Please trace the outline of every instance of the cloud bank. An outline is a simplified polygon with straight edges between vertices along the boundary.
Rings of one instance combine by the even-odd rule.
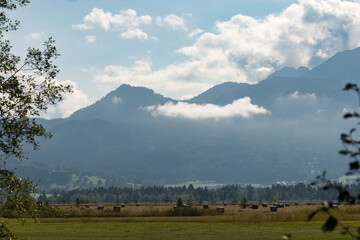
[[[85,16],[82,24],[73,25],[72,28],[79,30],[89,30],[93,29],[98,28],[102,29],[106,31],[111,30],[119,30],[123,31],[119,36],[125,39],[135,39],[133,38],[142,39],[148,39],[148,35],[144,31],[139,28],[144,25],[148,25],[152,23],[152,17],[148,15],[138,16],[136,11],[131,9],[126,10],[122,10],[119,14],[113,14],[110,12],[106,12],[102,9],[97,8],[93,8],[91,12]]]
[[[106,30],[106,31],[111,29],[111,27],[119,27],[128,29],[131,28],[137,28],[142,25],[151,24],[152,20],[151,16],[148,15],[138,16],[136,11],[131,9],[126,10],[122,10],[119,14],[113,14],[110,12],[106,12],[102,9],[97,8],[93,8],[91,12],[85,16],[82,24],[72,25],[73,29],[84,30],[88,30],[96,28],[100,28]]]
[[[102,73],[95,76],[95,81],[102,84],[120,84],[125,83],[137,86],[145,86],[170,97],[179,98],[185,95],[195,95],[217,84],[227,81],[250,83],[255,83],[265,78],[271,73],[286,66],[296,68],[300,66],[313,67],[320,63],[337,52],[347,49],[351,49],[360,46],[360,3],[351,1],[331,0],[299,0],[299,2],[291,5],[278,14],[271,14],[264,18],[256,18],[240,14],[234,16],[228,21],[217,21],[215,27],[215,32],[203,32],[197,31],[192,33],[200,35],[193,45],[181,48],[176,53],[187,56],[187,60],[169,65],[165,68],[153,70],[154,67],[149,60],[135,63],[133,67],[116,66],[110,65],[105,67]],[[176,21],[174,17],[169,23],[181,29],[181,21]],[[155,21],[165,25],[165,19],[160,18]],[[138,68],[138,64],[145,66],[146,71]],[[107,22],[97,24],[106,28]]]
[[[252,117],[254,115],[267,114],[271,114],[271,112],[262,107],[255,105],[251,104],[251,100],[248,96],[234,101],[233,103],[224,106],[220,106],[212,104],[206,104],[202,105],[198,104],[192,104],[184,102],[179,102],[175,104],[171,102],[169,102],[163,105],[154,106],[149,106],[144,108],[154,116],[158,116],[160,115],[172,118],[200,119],[213,119],[217,120],[227,118],[237,117],[248,118]]]
[[[72,27],[73,29],[86,31],[99,28],[107,31],[111,30],[118,31],[123,31],[118,37],[125,39],[138,39],[142,40],[151,39],[156,40],[156,37],[149,37],[145,31],[140,27],[152,24],[153,18],[149,15],[138,16],[136,11],[132,9],[123,10],[118,14],[114,14],[110,12],[106,12],[102,9],[98,8],[93,8],[91,12],[84,17],[83,23],[74,25]],[[156,25],[162,27],[168,27],[177,30],[182,30],[187,31],[187,27],[183,18],[175,15],[171,14],[163,18],[159,16],[155,18]]]
[[[91,104],[91,102],[87,95],[78,89],[77,84],[74,82],[69,80],[65,80],[58,83],[65,85],[71,85],[73,88],[73,93],[64,95],[63,101],[62,101],[55,105],[49,107],[46,113],[41,114],[41,117],[46,119],[63,118],[69,117],[72,113]]]

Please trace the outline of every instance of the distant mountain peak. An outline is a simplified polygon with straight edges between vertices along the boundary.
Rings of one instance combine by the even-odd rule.
[[[358,81],[360,78],[359,70],[360,68],[360,47],[351,50],[347,50],[337,53],[333,56],[321,64],[311,70],[307,76],[321,78],[333,79],[345,81]]]
[[[291,67],[285,67],[282,69],[273,73],[274,74],[269,75],[268,79],[270,79],[276,77],[287,77],[296,78],[300,78],[306,75],[310,70],[307,68],[303,66],[300,67],[296,69]]]
[[[165,103],[170,101],[175,102],[173,99],[167,98],[160,94],[155,93],[153,90],[145,87],[132,86],[128,84],[122,84],[121,86],[107,94],[107,95],[92,105],[77,111],[70,116],[70,118],[75,119],[104,119],[114,121],[126,121],[142,119],[142,118],[147,117],[148,114],[141,109],[144,107],[151,105],[161,105]]]

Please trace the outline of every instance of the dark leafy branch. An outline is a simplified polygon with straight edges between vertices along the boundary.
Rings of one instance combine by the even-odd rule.
[[[26,56],[23,60],[18,56],[12,54],[12,47],[9,40],[5,40],[4,33],[17,30],[19,26],[19,21],[7,18],[7,11],[11,11],[28,4],[30,0],[0,0],[0,114],[0,156],[4,158],[11,157],[22,159],[24,155],[23,150],[23,145],[26,144],[32,145],[33,149],[38,149],[39,145],[36,139],[38,137],[51,137],[51,134],[47,132],[43,126],[37,123],[34,117],[38,117],[42,111],[46,111],[48,107],[62,100],[63,94],[71,92],[71,87],[59,84],[55,79],[59,70],[53,62],[59,55],[55,46],[55,41],[51,38],[44,42],[43,50],[35,48],[28,48]],[[0,198],[5,202],[5,209],[11,216],[15,216],[23,220],[30,218],[35,218],[37,215],[36,205],[30,195],[36,190],[36,186],[28,179],[20,179],[10,170],[6,169],[4,164],[0,169]],[[14,235],[4,222],[0,226],[0,239],[12,239]],[[27,72],[23,72],[26,68]]]

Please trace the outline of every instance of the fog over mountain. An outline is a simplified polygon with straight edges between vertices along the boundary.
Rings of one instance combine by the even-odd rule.
[[[337,153],[341,146],[339,138],[340,133],[348,129],[356,123],[343,120],[342,115],[345,110],[357,107],[357,99],[355,94],[341,91],[347,82],[357,83],[360,75],[360,48],[341,52],[311,70],[304,67],[296,69],[287,67],[270,75],[267,79],[253,85],[229,82],[218,85],[187,101],[177,101],[155,93],[151,89],[122,85],[92,105],[73,113],[69,118],[54,120],[40,120],[54,137],[41,142],[41,150],[29,153],[29,159],[20,170],[23,175],[30,175],[41,168],[45,178],[50,176],[51,169],[70,169],[74,172],[85,173],[104,179],[104,182],[92,183],[86,182],[85,186],[108,185],[116,185],[135,183],[144,185],[181,183],[191,181],[213,181],[221,183],[254,183],[269,184],[279,181],[306,181],[314,179],[322,170],[327,170],[330,177],[338,177],[344,174],[347,164]],[[64,186],[68,183],[52,183],[52,187]],[[70,173],[67,177],[69,182],[73,180]]]

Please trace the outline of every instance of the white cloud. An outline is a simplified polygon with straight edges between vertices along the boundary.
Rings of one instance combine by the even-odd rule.
[[[105,30],[109,30],[110,28],[110,24],[112,20],[112,14],[111,12],[107,12],[105,13],[103,9],[93,8],[91,13],[87,14],[84,18],[84,23],[75,25],[72,26],[73,29],[86,30],[88,30],[93,29],[97,27],[101,28]]]
[[[149,63],[145,71],[137,71],[137,63],[132,67],[126,68],[122,66],[105,66],[103,73],[95,77],[95,81],[102,84],[107,83],[117,84],[126,83],[133,85],[145,86],[168,96],[179,98],[185,95],[195,95],[217,84],[227,81],[254,83],[264,79],[273,72],[286,66],[293,67],[305,66],[311,68],[322,62],[326,58],[340,51],[360,46],[360,4],[356,2],[336,0],[299,0],[299,2],[291,5],[278,14],[271,14],[264,18],[260,19],[239,14],[233,17],[228,21],[220,21],[216,23],[215,32],[203,32],[193,45],[181,48],[176,52],[189,57],[185,61],[169,65],[164,68],[153,71]],[[163,25],[171,23],[175,26],[182,26],[183,21],[178,21],[169,15],[165,24],[165,18],[156,17],[156,22]]]
[[[180,98],[185,95],[195,95],[208,89],[213,86],[213,83],[222,80],[241,79],[243,75],[241,71],[226,61],[219,61],[210,58],[205,61],[198,61],[186,62],[176,65],[171,65],[162,70],[153,71],[151,62],[144,60],[135,61],[135,63],[132,67],[128,68],[121,66],[109,65],[104,68],[103,73],[95,76],[94,81],[100,84],[112,84],[116,87],[121,84],[126,83],[135,86],[144,86],[153,89],[158,92],[177,98]],[[241,80],[246,81],[246,79]]]
[[[297,100],[302,101],[313,102],[318,99],[317,98],[315,94],[316,93],[309,93],[301,94],[297,91],[294,92],[288,95],[283,97],[280,97],[276,100],[281,101],[288,102],[292,100],[297,101]]]
[[[91,43],[95,42],[96,38],[95,36],[89,35],[90,36],[85,36],[84,40],[85,38],[85,42],[90,43]]]
[[[112,102],[115,104],[121,103],[123,101],[122,98],[115,96],[112,98]]]
[[[102,9],[97,8],[93,8],[91,12],[85,16],[82,24],[73,25],[72,27],[75,29],[84,30],[88,30],[96,28],[101,28],[107,31],[111,29],[111,27],[126,29],[137,28],[142,25],[147,25],[152,23],[152,19],[150,15],[137,16],[137,11],[130,9],[126,10],[122,10],[119,14],[113,14],[110,12],[106,12]]]
[[[196,104],[192,104],[184,102],[179,102],[175,104],[171,102],[169,102],[163,105],[153,106],[149,106],[144,108],[154,116],[160,115],[172,118],[202,119],[212,119],[219,120],[219,119],[236,117],[249,118],[254,115],[263,114],[271,114],[271,112],[262,107],[255,105],[251,104],[251,99],[248,97],[236,100],[232,103],[224,106],[220,106],[212,104],[206,104],[202,105]]]
[[[44,35],[45,34],[42,30],[41,32],[32,32],[25,37],[25,39],[30,41],[35,40],[41,39]]]
[[[156,24],[161,27],[163,26],[163,22],[161,17],[159,16],[157,16],[155,20]]]
[[[203,33],[204,31],[201,29],[198,28],[194,30],[189,33],[188,36],[189,38],[193,38],[195,36]]]
[[[171,14],[167,16],[163,18],[162,18],[158,16],[156,19],[156,24],[159,26],[166,26],[176,30],[182,30],[187,31],[187,26],[186,28],[185,22],[183,18],[173,14]]]
[[[300,95],[298,91],[295,91],[295,92],[289,95],[288,98],[288,99],[295,100],[316,100],[316,95],[313,93],[301,94]]]
[[[76,83],[72,81],[68,80],[67,80],[59,82],[59,83],[65,85],[71,85],[73,88],[73,93],[71,94],[66,94],[64,97],[63,101],[54,106],[49,106],[49,108],[46,113],[42,114],[41,115],[42,118],[50,119],[57,118],[64,118],[68,117],[75,111],[91,104],[91,102],[86,94],[79,90]]]
[[[120,36],[125,39],[131,39],[135,38],[142,39],[144,40],[148,38],[148,35],[146,33],[139,29],[130,29],[127,31],[122,33]]]

